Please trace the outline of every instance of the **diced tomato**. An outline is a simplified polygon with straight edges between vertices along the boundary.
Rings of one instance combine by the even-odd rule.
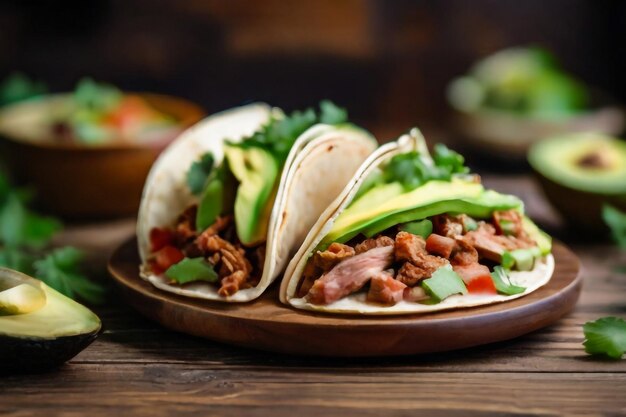
[[[155,262],[157,269],[163,272],[167,270],[171,266],[181,261],[185,257],[182,251],[172,246],[168,245],[159,250],[155,255]]]
[[[456,243],[454,239],[436,234],[431,234],[426,240],[426,249],[429,253],[441,256],[445,258],[449,258],[454,248]]]
[[[467,265],[461,265],[453,266],[454,271],[460,276],[466,285],[469,293],[478,294],[496,294],[497,292],[488,267],[477,263]]]
[[[149,237],[151,248],[151,252],[156,252],[165,247],[172,244],[174,236],[174,234],[171,230],[158,228],[154,227],[156,228],[151,229]]]

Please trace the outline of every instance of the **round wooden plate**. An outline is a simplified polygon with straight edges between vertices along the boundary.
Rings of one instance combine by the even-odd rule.
[[[581,288],[580,265],[576,256],[562,244],[556,242],[553,249],[556,265],[554,275],[548,284],[525,297],[499,304],[420,315],[376,317],[326,315],[296,310],[278,302],[278,285],[273,285],[260,299],[244,304],[231,304],[188,298],[161,291],[139,277],[138,273],[139,261],[136,240],[132,238],[115,251],[109,263],[109,272],[121,288],[127,302],[144,315],[170,329],[226,343],[263,350],[293,354],[348,357],[405,355],[453,350],[511,339],[549,325],[572,310],[579,297]]]

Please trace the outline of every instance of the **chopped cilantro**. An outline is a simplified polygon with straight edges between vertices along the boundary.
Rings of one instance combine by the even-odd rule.
[[[614,317],[605,317],[594,321],[585,323],[583,327],[585,338],[584,344],[586,352],[593,355],[604,355],[614,359],[620,359],[626,350],[626,321],[620,318]]]

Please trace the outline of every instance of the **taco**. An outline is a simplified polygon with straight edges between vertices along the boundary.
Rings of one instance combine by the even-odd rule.
[[[257,298],[282,271],[291,257],[322,212],[344,188],[356,170],[376,147],[376,141],[368,132],[346,122],[346,111],[325,100],[319,113],[311,109],[286,116],[279,110],[263,104],[253,104],[214,115],[189,129],[162,153],[147,178],[139,213],[137,231],[142,277],[160,289],[185,296],[233,302],[244,302]]]
[[[551,253],[551,238],[537,227],[524,213],[522,201],[516,197],[485,189],[477,175],[470,174],[462,156],[441,144],[436,145],[432,157],[419,130],[415,129],[397,141],[382,146],[361,166],[349,184],[322,215],[286,269],[280,292],[281,301],[297,308],[325,312],[355,314],[400,314],[421,313],[502,302],[526,295],[547,283],[552,275],[554,263]]]

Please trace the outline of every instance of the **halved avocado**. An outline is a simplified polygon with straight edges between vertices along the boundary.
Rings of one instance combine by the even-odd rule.
[[[19,272],[0,267],[0,370],[32,371],[48,369],[60,365],[73,357],[95,340],[101,328],[101,320],[87,308],[54,290],[42,282]]]
[[[583,133],[566,135],[545,139],[534,144],[530,150],[528,158],[530,164],[536,172],[547,197],[551,202],[575,228],[596,233],[604,232],[606,228],[601,218],[602,205],[608,203],[626,211],[626,142],[616,138],[596,133]]]

